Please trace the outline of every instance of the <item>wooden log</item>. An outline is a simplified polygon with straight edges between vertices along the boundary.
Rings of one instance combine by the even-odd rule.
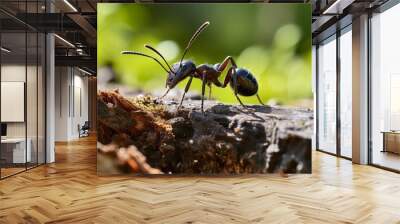
[[[98,141],[103,144],[116,144],[122,147],[133,145],[145,156],[148,164],[166,174],[222,174],[275,173],[279,172],[290,173],[311,173],[311,139],[313,128],[313,114],[312,110],[269,106],[249,106],[245,108],[237,105],[227,105],[211,101],[205,101],[206,114],[200,113],[200,100],[186,100],[178,112],[176,101],[158,101],[151,97],[140,97],[126,98],[114,91],[98,91]]]

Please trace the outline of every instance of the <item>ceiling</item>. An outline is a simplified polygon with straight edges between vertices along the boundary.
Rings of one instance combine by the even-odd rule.
[[[96,11],[96,5],[98,1],[92,0],[47,0],[47,5],[45,0],[26,1],[24,0],[1,0],[0,5],[0,16],[2,35],[2,45],[13,50],[6,56],[7,60],[16,62],[24,59],[26,57],[31,59],[38,48],[31,43],[32,35],[28,35],[25,39],[25,31],[37,33],[50,32],[57,34],[55,42],[56,65],[60,65],[79,66],[96,74],[96,59],[97,55],[96,48],[96,28],[97,24]],[[28,45],[24,42],[28,40]]]
[[[312,27],[313,43],[315,44],[328,37],[335,33],[339,29],[341,29],[348,25],[352,23],[352,18],[355,16],[372,11],[388,1],[390,0],[313,0],[313,16]]]

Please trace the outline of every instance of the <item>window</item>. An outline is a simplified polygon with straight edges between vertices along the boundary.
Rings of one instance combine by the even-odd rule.
[[[10,22],[0,24],[0,45],[1,49],[0,62],[0,89],[1,94],[0,101],[2,136],[0,147],[0,178],[4,178],[37,166],[45,162],[45,63],[46,54],[45,49],[45,35],[37,30],[16,19],[11,15],[0,12],[0,17]],[[44,1],[21,2],[17,3],[22,16],[24,12],[33,13],[39,12]],[[0,6],[5,6],[13,2],[1,2]]]
[[[398,55],[400,51],[400,33],[398,30],[398,23],[400,20],[400,5],[397,5],[381,13],[375,14],[371,19],[371,46],[371,58],[372,62],[371,81],[371,96],[370,100],[371,108],[370,114],[371,126],[370,130],[372,143],[371,156],[373,164],[397,170],[400,170],[400,105],[399,101],[400,91],[400,65]]]
[[[352,158],[352,36],[351,25],[343,30],[340,39],[340,155],[345,157]]]
[[[332,153],[336,153],[336,80],[337,73],[336,68],[336,36],[333,36],[319,46],[318,51],[318,114],[318,149],[324,151]]]

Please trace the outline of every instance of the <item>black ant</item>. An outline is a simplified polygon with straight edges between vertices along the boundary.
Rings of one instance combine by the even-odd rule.
[[[240,99],[238,95],[245,96],[251,96],[256,95],[260,104],[264,105],[261,100],[258,94],[258,85],[257,81],[250,71],[243,68],[238,68],[234,60],[231,56],[226,57],[223,61],[224,62],[213,65],[203,64],[196,67],[193,61],[189,60],[183,61],[185,55],[188,51],[194,41],[198,36],[210,23],[206,21],[198,28],[189,41],[180,61],[176,63],[171,67],[161,53],[152,47],[146,44],[145,47],[153,51],[163,59],[168,68],[164,67],[162,63],[152,56],[137,52],[129,51],[122,51],[121,54],[129,54],[138,55],[150,58],[156,61],[168,74],[166,82],[167,91],[163,95],[161,99],[173,88],[180,82],[189,76],[189,78],[179,105],[178,109],[181,107],[186,93],[189,89],[193,78],[197,78],[202,80],[202,95],[201,110],[204,115],[203,109],[205,90],[205,86],[208,85],[209,89],[209,97],[211,97],[211,88],[212,84],[218,87],[225,88],[229,82],[237,99],[242,106],[245,106]],[[230,62],[231,66],[228,71],[223,83],[221,83],[218,79],[229,63]]]

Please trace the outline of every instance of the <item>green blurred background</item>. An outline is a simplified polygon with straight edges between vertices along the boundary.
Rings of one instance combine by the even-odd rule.
[[[194,31],[205,21],[210,21],[210,25],[199,37],[185,58],[194,60],[197,65],[205,63],[214,64],[220,62],[229,55],[234,57],[239,67],[248,68],[258,80],[260,97],[265,101],[273,99],[284,104],[295,104],[299,101],[312,101],[311,82],[311,9],[309,4],[178,4],[129,4],[103,3],[98,5],[98,67],[111,66],[116,74],[116,81],[121,84],[148,92],[165,88],[166,72],[152,60],[144,57],[119,54],[123,50],[130,50],[154,54],[143,46],[147,43],[159,50],[167,59],[170,64],[179,61],[183,50]],[[214,87],[212,96],[223,103],[238,103],[229,87],[225,89]],[[191,91],[201,92],[201,80],[193,80]],[[256,97],[241,97],[245,103],[257,103]],[[177,88],[184,88],[186,81],[182,81]],[[225,72],[220,79],[225,77]]]

